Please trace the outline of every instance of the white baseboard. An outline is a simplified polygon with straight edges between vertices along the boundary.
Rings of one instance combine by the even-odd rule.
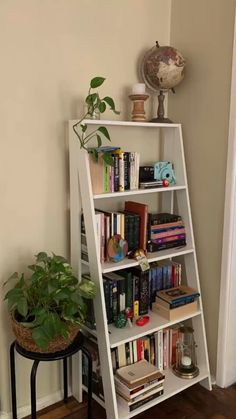
[[[60,391],[58,391],[54,393],[37,400],[37,411],[54,404],[55,403],[63,399],[63,393]],[[20,419],[26,416],[31,414],[31,407],[32,406],[28,405],[17,409],[17,417]],[[10,412],[0,412],[0,419],[11,419],[12,417],[12,413]],[[71,389],[68,389],[68,396],[71,396]]]

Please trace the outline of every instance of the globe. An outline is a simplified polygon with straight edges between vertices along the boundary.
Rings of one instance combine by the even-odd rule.
[[[156,45],[147,52],[144,57],[141,64],[141,75],[147,87],[153,91],[160,91],[158,98],[159,102],[158,111],[158,117],[153,121],[157,122],[167,120],[164,117],[164,97],[163,92],[170,90],[174,91],[174,88],[184,79],[184,71],[186,63],[184,58],[178,50],[170,46],[160,46],[156,41]]]

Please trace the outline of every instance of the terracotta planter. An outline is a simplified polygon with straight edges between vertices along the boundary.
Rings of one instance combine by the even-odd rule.
[[[32,352],[48,353],[52,353],[66,349],[73,341],[81,328],[77,325],[69,324],[69,334],[68,339],[60,336],[55,337],[49,344],[48,349],[42,349],[38,347],[32,338],[32,334],[31,330],[25,327],[15,319],[13,315],[11,317],[12,328],[16,338],[17,342],[25,349]]]

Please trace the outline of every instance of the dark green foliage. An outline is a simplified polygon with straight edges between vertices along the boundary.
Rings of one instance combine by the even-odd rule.
[[[7,282],[15,280],[15,286],[6,293],[5,298],[8,302],[9,309],[24,326],[32,329],[32,335],[33,339],[38,346],[44,349],[48,346],[49,342],[56,336],[68,337],[68,324],[82,324],[86,317],[86,305],[83,299],[93,299],[96,293],[96,287],[94,282],[84,279],[79,283],[77,278],[73,275],[71,267],[65,258],[54,254],[51,256],[44,252],[40,252],[36,257],[36,263],[27,267],[33,272],[27,280],[23,274],[14,273]]]

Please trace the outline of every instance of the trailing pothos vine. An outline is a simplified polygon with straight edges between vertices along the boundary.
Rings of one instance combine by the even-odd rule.
[[[100,97],[98,92],[94,92],[93,90],[98,88],[104,83],[105,79],[104,77],[96,77],[91,79],[88,94],[85,100],[87,107],[87,112],[83,116],[77,123],[73,125],[73,129],[79,141],[81,148],[92,154],[92,155],[97,161],[98,157],[98,153],[97,149],[102,146],[103,139],[111,140],[108,130],[105,126],[100,126],[92,131],[88,133],[88,128],[87,124],[82,122],[87,118],[92,116],[95,112],[104,113],[108,106],[115,114],[119,114],[120,112],[116,110],[114,100],[110,96]],[[104,152],[102,155],[103,158],[110,166],[113,162],[110,153]],[[97,141],[97,148],[94,147],[89,147],[89,142],[95,137]]]

